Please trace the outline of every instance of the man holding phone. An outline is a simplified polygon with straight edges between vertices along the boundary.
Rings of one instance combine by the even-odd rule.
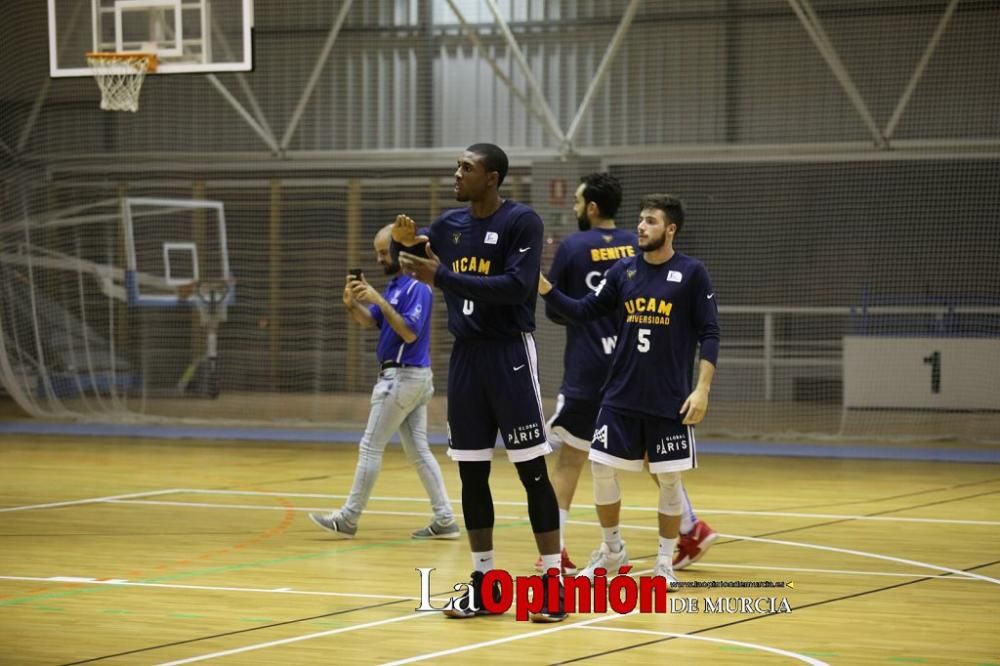
[[[434,519],[429,525],[410,534],[415,539],[457,539],[460,534],[444,484],[440,468],[429,448],[426,434],[427,420],[426,406],[434,392],[430,365],[429,348],[432,293],[428,286],[400,272],[398,260],[390,252],[392,224],[377,232],[374,241],[377,261],[392,278],[382,295],[366,282],[361,269],[351,269],[343,294],[343,302],[350,316],[360,325],[381,330],[377,350],[381,372],[373,390],[368,424],[360,443],[358,460],[351,492],[340,511],[309,514],[312,521],[323,528],[345,538],[353,538],[379,473],[384,450],[393,433],[398,431],[405,454],[415,467],[431,502]]]

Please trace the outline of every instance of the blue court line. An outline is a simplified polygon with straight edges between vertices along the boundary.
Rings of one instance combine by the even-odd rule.
[[[13,434],[178,439],[200,439],[332,443],[351,443],[359,441],[362,435],[360,431],[334,429],[325,430],[301,428],[246,428],[141,424],[77,423],[11,420],[0,422],[0,435]],[[726,442],[699,440],[698,454],[718,454],[762,456],[854,459],[871,459],[979,463],[1000,463],[1000,449],[924,448],[858,445],[835,445],[746,441]],[[444,445],[448,442],[444,434],[428,433],[428,441],[435,445]]]

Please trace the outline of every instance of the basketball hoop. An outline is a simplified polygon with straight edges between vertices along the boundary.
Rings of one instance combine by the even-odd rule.
[[[235,279],[229,278],[206,280],[189,283],[192,299],[199,312],[201,323],[207,333],[206,352],[203,358],[197,360],[181,377],[178,386],[182,393],[200,395],[211,398],[217,398],[220,392],[218,376],[218,330],[220,323],[227,319],[227,306],[235,287]]]
[[[146,72],[156,72],[158,60],[155,54],[145,53],[87,52],[86,57],[102,94],[101,109],[109,111],[137,111],[140,91]]]
[[[232,293],[235,287],[235,280],[231,278],[221,278],[223,279],[202,280],[184,285],[192,287],[189,293],[190,300],[198,309],[202,325],[209,327],[210,331],[217,327],[218,323],[227,320],[227,307]]]
[[[199,283],[193,282],[194,281],[178,285],[175,290],[176,292],[178,302],[183,301],[189,301]]]

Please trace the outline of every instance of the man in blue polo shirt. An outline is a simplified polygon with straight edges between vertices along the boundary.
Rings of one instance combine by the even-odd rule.
[[[376,233],[374,244],[378,262],[384,269],[385,274],[393,276],[383,294],[379,294],[362,276],[348,275],[342,300],[351,317],[362,326],[381,330],[376,352],[382,369],[372,395],[368,424],[360,443],[358,461],[350,494],[341,510],[325,514],[313,513],[309,516],[316,525],[346,538],[354,536],[380,470],[384,450],[393,433],[398,431],[404,451],[415,467],[431,502],[434,519],[429,525],[410,534],[415,539],[457,539],[460,533],[444,484],[440,468],[429,448],[426,434],[427,422],[426,406],[434,392],[429,352],[431,306],[433,301],[431,288],[400,272],[398,260],[390,252],[392,224]]]

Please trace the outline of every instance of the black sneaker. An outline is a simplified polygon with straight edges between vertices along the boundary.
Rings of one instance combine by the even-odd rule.
[[[549,574],[547,573],[542,575],[542,608],[539,612],[531,613],[529,617],[530,621],[538,623],[550,623],[559,622],[565,620],[568,616],[564,609],[564,587],[561,579],[558,583],[558,600],[555,605],[555,609],[550,609],[549,598]]]
[[[484,608],[482,601],[484,574],[475,570],[471,575],[471,580],[462,597],[452,603],[451,607],[442,611],[447,617],[461,619],[494,614]],[[492,587],[492,595],[494,602],[500,602],[502,595],[499,581],[494,581]],[[470,597],[473,590],[475,590],[474,607],[471,602]]]

